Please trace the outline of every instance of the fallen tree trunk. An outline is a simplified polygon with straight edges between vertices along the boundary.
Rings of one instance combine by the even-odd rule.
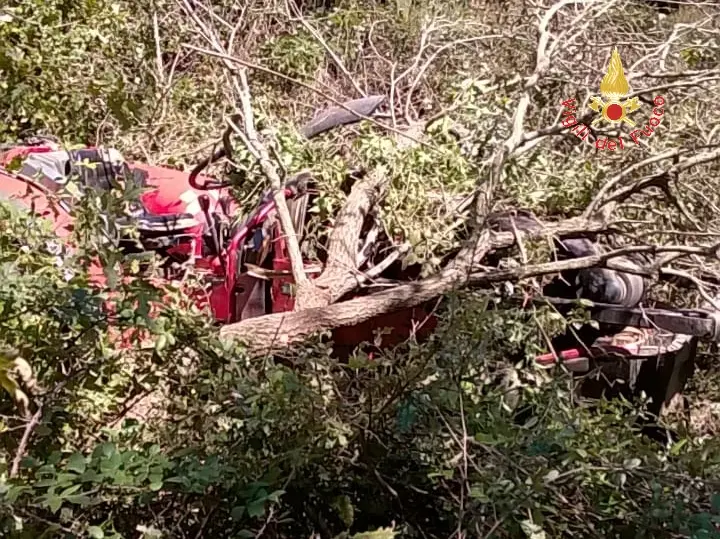
[[[300,311],[304,309],[329,305],[359,285],[357,263],[358,245],[364,221],[369,213],[381,198],[388,178],[384,171],[376,170],[354,185],[346,202],[338,214],[328,242],[326,265],[321,275],[316,279],[298,288],[295,304],[295,310]]]
[[[548,224],[537,231],[512,233],[483,231],[477,240],[472,240],[447,267],[431,277],[392,288],[388,290],[335,304],[309,308],[287,313],[276,313],[224,326],[220,331],[221,337],[237,339],[246,343],[253,353],[261,354],[282,349],[299,342],[316,333],[340,327],[352,326],[381,315],[417,306],[464,286],[486,284],[509,280],[515,280],[573,269],[589,267],[602,263],[607,256],[592,256],[566,261],[532,265],[506,270],[473,271],[473,261],[481,260],[491,250],[510,247],[523,235],[531,236],[552,235],[560,236],[602,231],[607,227],[601,223],[577,219],[572,219],[555,224]]]

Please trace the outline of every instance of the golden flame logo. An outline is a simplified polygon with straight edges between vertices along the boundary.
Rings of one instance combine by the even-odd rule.
[[[633,127],[635,123],[626,116],[635,111],[640,107],[637,96],[623,101],[621,100],[631,92],[630,86],[625,76],[619,51],[615,47],[612,52],[607,71],[600,84],[600,92],[605,101],[599,97],[592,97],[589,106],[594,112],[601,112],[602,115],[593,121],[593,126],[603,119],[612,124],[624,122]]]

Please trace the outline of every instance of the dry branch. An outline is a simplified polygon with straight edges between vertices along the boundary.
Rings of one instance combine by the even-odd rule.
[[[242,132],[233,125],[250,152],[257,160],[263,173],[269,181],[273,192],[273,198],[281,228],[285,236],[293,277],[299,289],[308,285],[309,281],[304,271],[302,257],[296,232],[294,228],[285,197],[277,164],[272,161],[266,146],[261,140],[256,130],[250,90],[247,75],[247,68],[224,58],[224,63],[231,76],[233,87],[240,105],[243,128]],[[182,5],[195,23],[201,34],[213,47],[217,54],[227,58],[228,53],[211,27],[203,23],[193,9],[190,0],[182,0]],[[195,4],[212,14],[212,10],[207,8],[199,2],[192,2]]]
[[[41,403],[34,414],[28,422],[24,430],[23,435],[13,460],[9,475],[10,478],[15,478],[19,473],[21,462],[25,455],[29,441],[42,416],[43,408]]]
[[[625,200],[631,195],[652,186],[662,185],[666,184],[669,179],[676,176],[681,172],[688,170],[698,165],[711,162],[720,159],[720,149],[716,149],[712,151],[700,153],[692,157],[680,160],[667,169],[641,178],[624,187],[620,187],[606,196],[602,204],[606,206],[605,212],[608,213],[620,202]],[[626,176],[622,171],[608,183],[615,185]],[[662,153],[662,158],[680,155],[680,151]],[[661,156],[655,156],[654,158],[650,158],[638,165],[650,163],[658,160]],[[591,205],[593,209],[598,207],[599,202],[594,201]],[[636,166],[632,166],[628,168],[636,168]],[[586,216],[590,215],[588,210]]]

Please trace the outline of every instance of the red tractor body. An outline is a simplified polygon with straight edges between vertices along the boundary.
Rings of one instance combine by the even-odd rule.
[[[227,187],[209,190],[195,187],[214,180],[168,168],[136,163],[124,163],[127,172],[142,179],[144,189],[139,198],[141,207],[136,221],[141,240],[147,247],[176,262],[193,266],[206,284],[205,295],[196,296],[199,306],[208,308],[217,323],[226,324],[270,313],[292,311],[294,306],[293,283],[286,246],[278,224],[271,218],[276,207],[268,193],[253,211],[244,213],[231,196]],[[63,153],[51,145],[16,147],[0,156],[0,197],[50,220],[58,236],[66,239],[72,230],[73,220],[68,205],[59,201],[55,193],[61,189],[65,178],[52,174],[53,169],[63,169]],[[402,342],[416,331],[426,333],[435,328],[435,319],[420,307],[384,316],[355,326],[337,329],[333,337],[338,350],[348,351],[364,341],[373,341],[376,328],[394,327],[392,334],[383,336],[383,346]],[[303,186],[288,186],[284,191],[290,205],[307,195]],[[305,268],[311,278],[318,273],[318,262],[305,260]],[[104,278],[100,266],[93,268],[92,277],[99,284]],[[89,148],[76,157],[91,155],[99,150]],[[246,216],[232,226],[237,214]],[[174,278],[172,269],[167,277]]]

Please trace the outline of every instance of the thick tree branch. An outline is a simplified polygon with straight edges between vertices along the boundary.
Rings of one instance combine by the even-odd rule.
[[[338,214],[328,242],[326,267],[322,274],[307,287],[298,290],[296,301],[296,309],[300,309],[328,305],[336,301],[345,294],[354,289],[359,284],[357,266],[359,240],[365,218],[380,199],[389,178],[383,169],[377,169],[354,185],[346,202]]]
[[[681,172],[688,170],[695,166],[702,164],[720,160],[720,148],[711,151],[705,152],[681,160],[667,169],[654,174],[643,177],[626,186],[618,188],[605,196],[604,201],[600,202],[600,193],[595,197],[591,206],[596,212],[601,205],[605,207],[603,211],[605,215],[609,215],[618,203],[625,200],[631,195],[651,186],[662,185]],[[611,187],[617,184],[631,172],[643,165],[651,163],[666,157],[677,156],[684,152],[670,150],[631,166],[611,179],[608,183]],[[589,217],[592,213],[587,209],[584,216]],[[604,194],[608,190],[604,189],[600,192]]]
[[[634,246],[620,249],[606,253],[560,261],[542,263],[510,269],[493,269],[469,273],[457,264],[453,264],[431,277],[374,294],[327,306],[313,308],[291,313],[279,313],[252,319],[221,328],[221,337],[240,339],[249,345],[251,353],[264,354],[283,349],[294,343],[298,343],[315,333],[346,326],[355,325],[380,315],[418,306],[462,286],[480,286],[502,281],[514,281],[571,270],[601,266],[624,271],[629,268],[620,262],[613,264],[613,259],[636,253],[654,253],[675,251],[687,254],[693,253],[712,254],[712,248],[689,248],[682,246]],[[485,246],[486,250],[508,246],[512,240],[506,242],[513,233],[503,233],[492,237]],[[573,236],[567,222],[558,228]],[[585,226],[585,230],[574,229],[574,234],[590,231]]]
[[[513,270],[493,270],[485,272],[472,272],[473,261],[482,259],[490,250],[509,247],[515,243],[517,236],[537,237],[545,235],[573,235],[604,231],[607,227],[601,223],[575,219],[570,219],[559,223],[548,224],[532,231],[515,233],[511,232],[492,233],[484,229],[473,249],[466,248],[443,270],[427,279],[403,285],[378,293],[331,305],[311,308],[289,313],[277,313],[224,326],[220,331],[221,337],[241,339],[249,344],[254,352],[265,353],[296,343],[317,332],[360,323],[380,315],[423,304],[456,288],[472,284],[481,284],[522,278],[600,264],[611,254],[548,264],[541,264]],[[618,256],[628,251],[624,249]]]

